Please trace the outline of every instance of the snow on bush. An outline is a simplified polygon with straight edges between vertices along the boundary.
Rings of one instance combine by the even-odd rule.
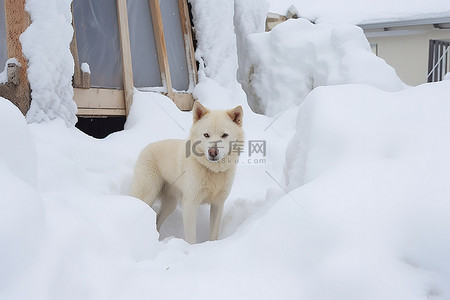
[[[9,63],[13,63],[20,67],[21,65],[16,58],[9,58],[5,63],[5,64],[4,68],[2,72],[0,72],[0,84],[3,84],[8,82],[8,76],[7,72],[8,66]]]
[[[195,31],[197,42],[197,48],[195,54],[196,59],[199,63],[199,77],[206,76],[216,81],[223,86],[230,87],[236,84],[237,61],[236,38],[234,31],[233,21],[234,9],[234,0],[213,1],[209,0],[188,0],[192,5],[192,9],[193,21],[195,25]]]
[[[389,91],[400,90],[405,87],[393,69],[382,60],[373,54],[363,32],[359,27],[348,25],[335,25],[321,24],[315,25],[304,19],[289,20],[275,27],[270,33],[249,34],[247,54],[250,65],[247,76],[242,84],[247,94],[249,103],[253,110],[259,113],[273,115],[291,106],[298,105],[314,87],[352,83],[365,83]]]
[[[63,119],[67,125],[74,125],[77,120],[76,116],[77,108],[73,98],[72,77],[74,69],[74,62],[70,50],[70,45],[73,35],[71,7],[71,0],[27,0],[25,8],[30,15],[32,23],[20,38],[23,52],[28,61],[28,78],[32,91],[31,95],[32,100],[30,109],[27,114],[27,122],[44,122],[58,118]]]
[[[36,256],[44,233],[44,211],[42,201],[36,190],[37,186],[37,169],[35,145],[24,118],[20,111],[9,101],[0,97],[0,207],[0,290],[4,289],[21,278]]]
[[[450,295],[450,290],[447,283],[450,275],[450,237],[448,233],[450,204],[448,178],[450,167],[450,142],[448,129],[450,125],[450,103],[446,97],[450,91],[450,81],[424,85],[400,92],[391,93],[363,85],[353,85],[317,88],[307,98],[300,107],[297,123],[297,132],[288,147],[285,169],[290,193],[279,202],[295,201],[303,213],[296,226],[301,237],[300,271],[311,285],[306,284],[310,290],[309,299],[429,299],[447,299]]]
[[[247,42],[247,36],[252,33],[259,33],[265,31],[265,24],[267,12],[269,4],[267,1],[255,0],[235,0],[234,7],[234,23],[237,47],[237,53],[239,66],[237,76],[238,82],[245,82],[244,78],[247,74],[248,66],[249,63],[245,54],[248,47]]]

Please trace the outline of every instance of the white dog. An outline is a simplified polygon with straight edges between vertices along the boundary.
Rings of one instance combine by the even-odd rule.
[[[139,198],[151,206],[157,198],[161,198],[161,208],[157,215],[157,228],[159,232],[163,222],[177,207],[178,199],[182,200],[182,210],[185,235],[185,240],[191,244],[196,242],[196,218],[199,204],[210,203],[210,240],[217,240],[225,200],[228,196],[235,176],[236,164],[240,151],[233,146],[243,141],[244,135],[242,126],[243,111],[241,105],[228,111],[216,110],[209,110],[196,101],[193,108],[193,123],[188,140],[164,140],[150,144],[143,149],[136,163],[132,188],[132,196]]]

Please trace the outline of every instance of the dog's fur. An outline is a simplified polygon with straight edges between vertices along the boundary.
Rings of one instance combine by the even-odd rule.
[[[196,218],[199,205],[205,203],[210,203],[210,240],[217,240],[225,200],[228,196],[234,178],[239,152],[231,148],[231,142],[243,141],[244,136],[242,126],[243,111],[241,105],[228,111],[216,110],[209,110],[196,101],[193,108],[193,123],[188,140],[164,140],[150,144],[143,149],[136,163],[131,195],[142,200],[151,206],[157,198],[161,198],[161,208],[157,215],[157,228],[159,232],[163,222],[177,207],[178,200],[181,198],[185,240],[191,244],[196,242]]]

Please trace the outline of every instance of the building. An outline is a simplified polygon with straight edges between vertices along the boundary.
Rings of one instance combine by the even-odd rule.
[[[358,25],[363,29],[374,53],[383,59],[396,70],[399,77],[407,84],[413,86],[428,82],[437,81],[442,80],[445,74],[450,71],[450,16],[446,17],[432,18],[422,18],[385,22],[379,22],[367,23]],[[266,31],[270,31],[274,26],[285,21],[289,17],[273,13],[268,13],[266,23]]]
[[[72,0],[72,15],[74,34],[70,48],[75,64],[73,79],[74,99],[78,108],[78,119],[81,127],[85,127],[82,123],[90,124],[110,118],[119,118],[123,123],[130,109],[133,99],[133,89],[163,93],[171,98],[180,110],[191,110],[194,100],[192,92],[197,80],[197,69],[194,53],[194,44],[189,4],[187,0],[138,0],[134,1],[120,0]],[[27,79],[27,60],[23,55],[19,37],[31,23],[30,17],[25,9],[25,0],[0,0],[0,73],[8,59],[16,57],[17,63],[8,63],[8,77],[6,82],[0,83],[0,95],[15,103],[25,115],[31,103],[30,85]]]
[[[395,69],[398,75],[406,84],[414,86],[427,82],[442,80],[444,75],[450,71],[450,16],[446,18],[415,19],[404,21],[383,22],[359,25],[364,30],[365,34],[369,41],[373,51]]]

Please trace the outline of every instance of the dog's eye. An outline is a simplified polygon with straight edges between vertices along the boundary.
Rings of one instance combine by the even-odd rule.
[[[222,134],[221,138],[225,138],[229,136],[227,135],[229,134],[225,133],[223,134]]]
[[[205,138],[209,138],[211,136],[207,133],[205,133],[204,136]]]

